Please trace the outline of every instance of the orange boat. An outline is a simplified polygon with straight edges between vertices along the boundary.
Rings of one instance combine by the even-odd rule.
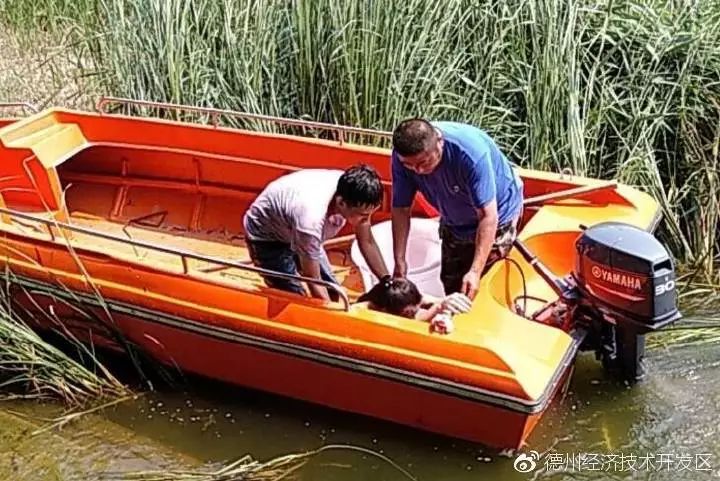
[[[483,279],[470,312],[454,316],[455,330],[446,336],[429,332],[427,323],[376,312],[355,301],[366,286],[350,254],[352,239],[343,231],[326,246],[343,289],[338,302],[326,302],[266,287],[250,260],[243,240],[242,213],[267,182],[290,171],[313,167],[344,168],[362,162],[376,167],[386,186],[386,197],[374,223],[390,219],[389,149],[348,141],[361,138],[387,141],[388,133],[326,124],[175,105],[103,97],[96,113],[53,108],[0,124],[0,227],[12,300],[34,314],[28,318],[39,328],[53,328],[60,322],[87,341],[119,349],[117,333],[165,364],[227,382],[275,393],[500,448],[520,448],[557,393],[569,379],[575,357],[582,350],[595,350],[605,367],[630,380],[642,379],[643,336],[681,318],[676,305],[673,262],[652,234],[659,219],[657,201],[636,189],[613,182],[517,168],[525,184],[525,209],[518,240],[507,261],[496,263]],[[108,112],[110,106],[201,115],[211,120],[210,124]],[[423,199],[414,208],[415,218],[432,219],[434,211]],[[282,133],[252,129],[248,125],[287,129]],[[226,126],[225,118],[246,123],[244,128]]]

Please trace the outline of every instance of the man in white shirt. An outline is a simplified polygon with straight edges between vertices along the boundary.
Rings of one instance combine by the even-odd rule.
[[[300,275],[339,284],[333,274],[323,245],[324,241],[333,237],[342,229],[346,222],[353,227],[360,249],[370,268],[378,278],[382,278],[388,271],[370,229],[370,217],[382,204],[383,188],[378,173],[369,166],[353,166],[345,171],[329,169],[306,169],[287,174],[269,183],[248,209],[243,220],[246,240],[252,261],[258,267],[287,274]],[[302,294],[307,294],[300,281],[264,275],[266,285]],[[336,299],[335,293],[318,284],[308,283],[311,296],[324,299]]]

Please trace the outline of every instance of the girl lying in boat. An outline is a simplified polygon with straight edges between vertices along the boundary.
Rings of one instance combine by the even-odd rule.
[[[452,320],[452,315],[469,311],[472,303],[468,297],[460,293],[454,293],[441,300],[422,295],[415,284],[407,278],[394,278],[387,274],[372,289],[358,297],[358,302],[367,302],[370,309],[404,317],[417,319],[430,323],[430,332],[450,333],[453,329]]]

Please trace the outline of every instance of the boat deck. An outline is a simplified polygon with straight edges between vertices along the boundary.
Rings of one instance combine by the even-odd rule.
[[[249,253],[242,236],[233,236],[226,232],[191,232],[175,227],[167,228],[117,222],[78,211],[70,213],[69,223],[76,226],[88,228],[104,233],[152,244],[165,248],[175,249],[233,262],[251,264]],[[177,255],[132,245],[79,232],[73,232],[73,245],[80,247],[87,246],[103,252],[112,252],[113,256],[134,262],[138,262],[172,272],[183,273],[183,259]],[[257,273],[237,268],[225,267],[188,258],[187,263],[193,274],[215,278],[245,288],[261,287],[265,285],[261,276]],[[362,282],[359,272],[350,259],[349,244],[327,249],[334,274],[345,290],[351,302],[356,300],[362,292]]]

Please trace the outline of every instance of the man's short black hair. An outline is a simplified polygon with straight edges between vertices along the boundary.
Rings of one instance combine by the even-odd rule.
[[[436,139],[436,133],[433,126],[427,120],[420,118],[412,118],[401,121],[393,132],[393,147],[400,156],[412,156],[424,151],[432,145],[432,141]]]
[[[379,175],[372,167],[365,165],[358,165],[347,169],[341,176],[338,182],[336,192],[345,202],[349,207],[372,206],[376,206],[381,205],[383,196],[383,187]]]

